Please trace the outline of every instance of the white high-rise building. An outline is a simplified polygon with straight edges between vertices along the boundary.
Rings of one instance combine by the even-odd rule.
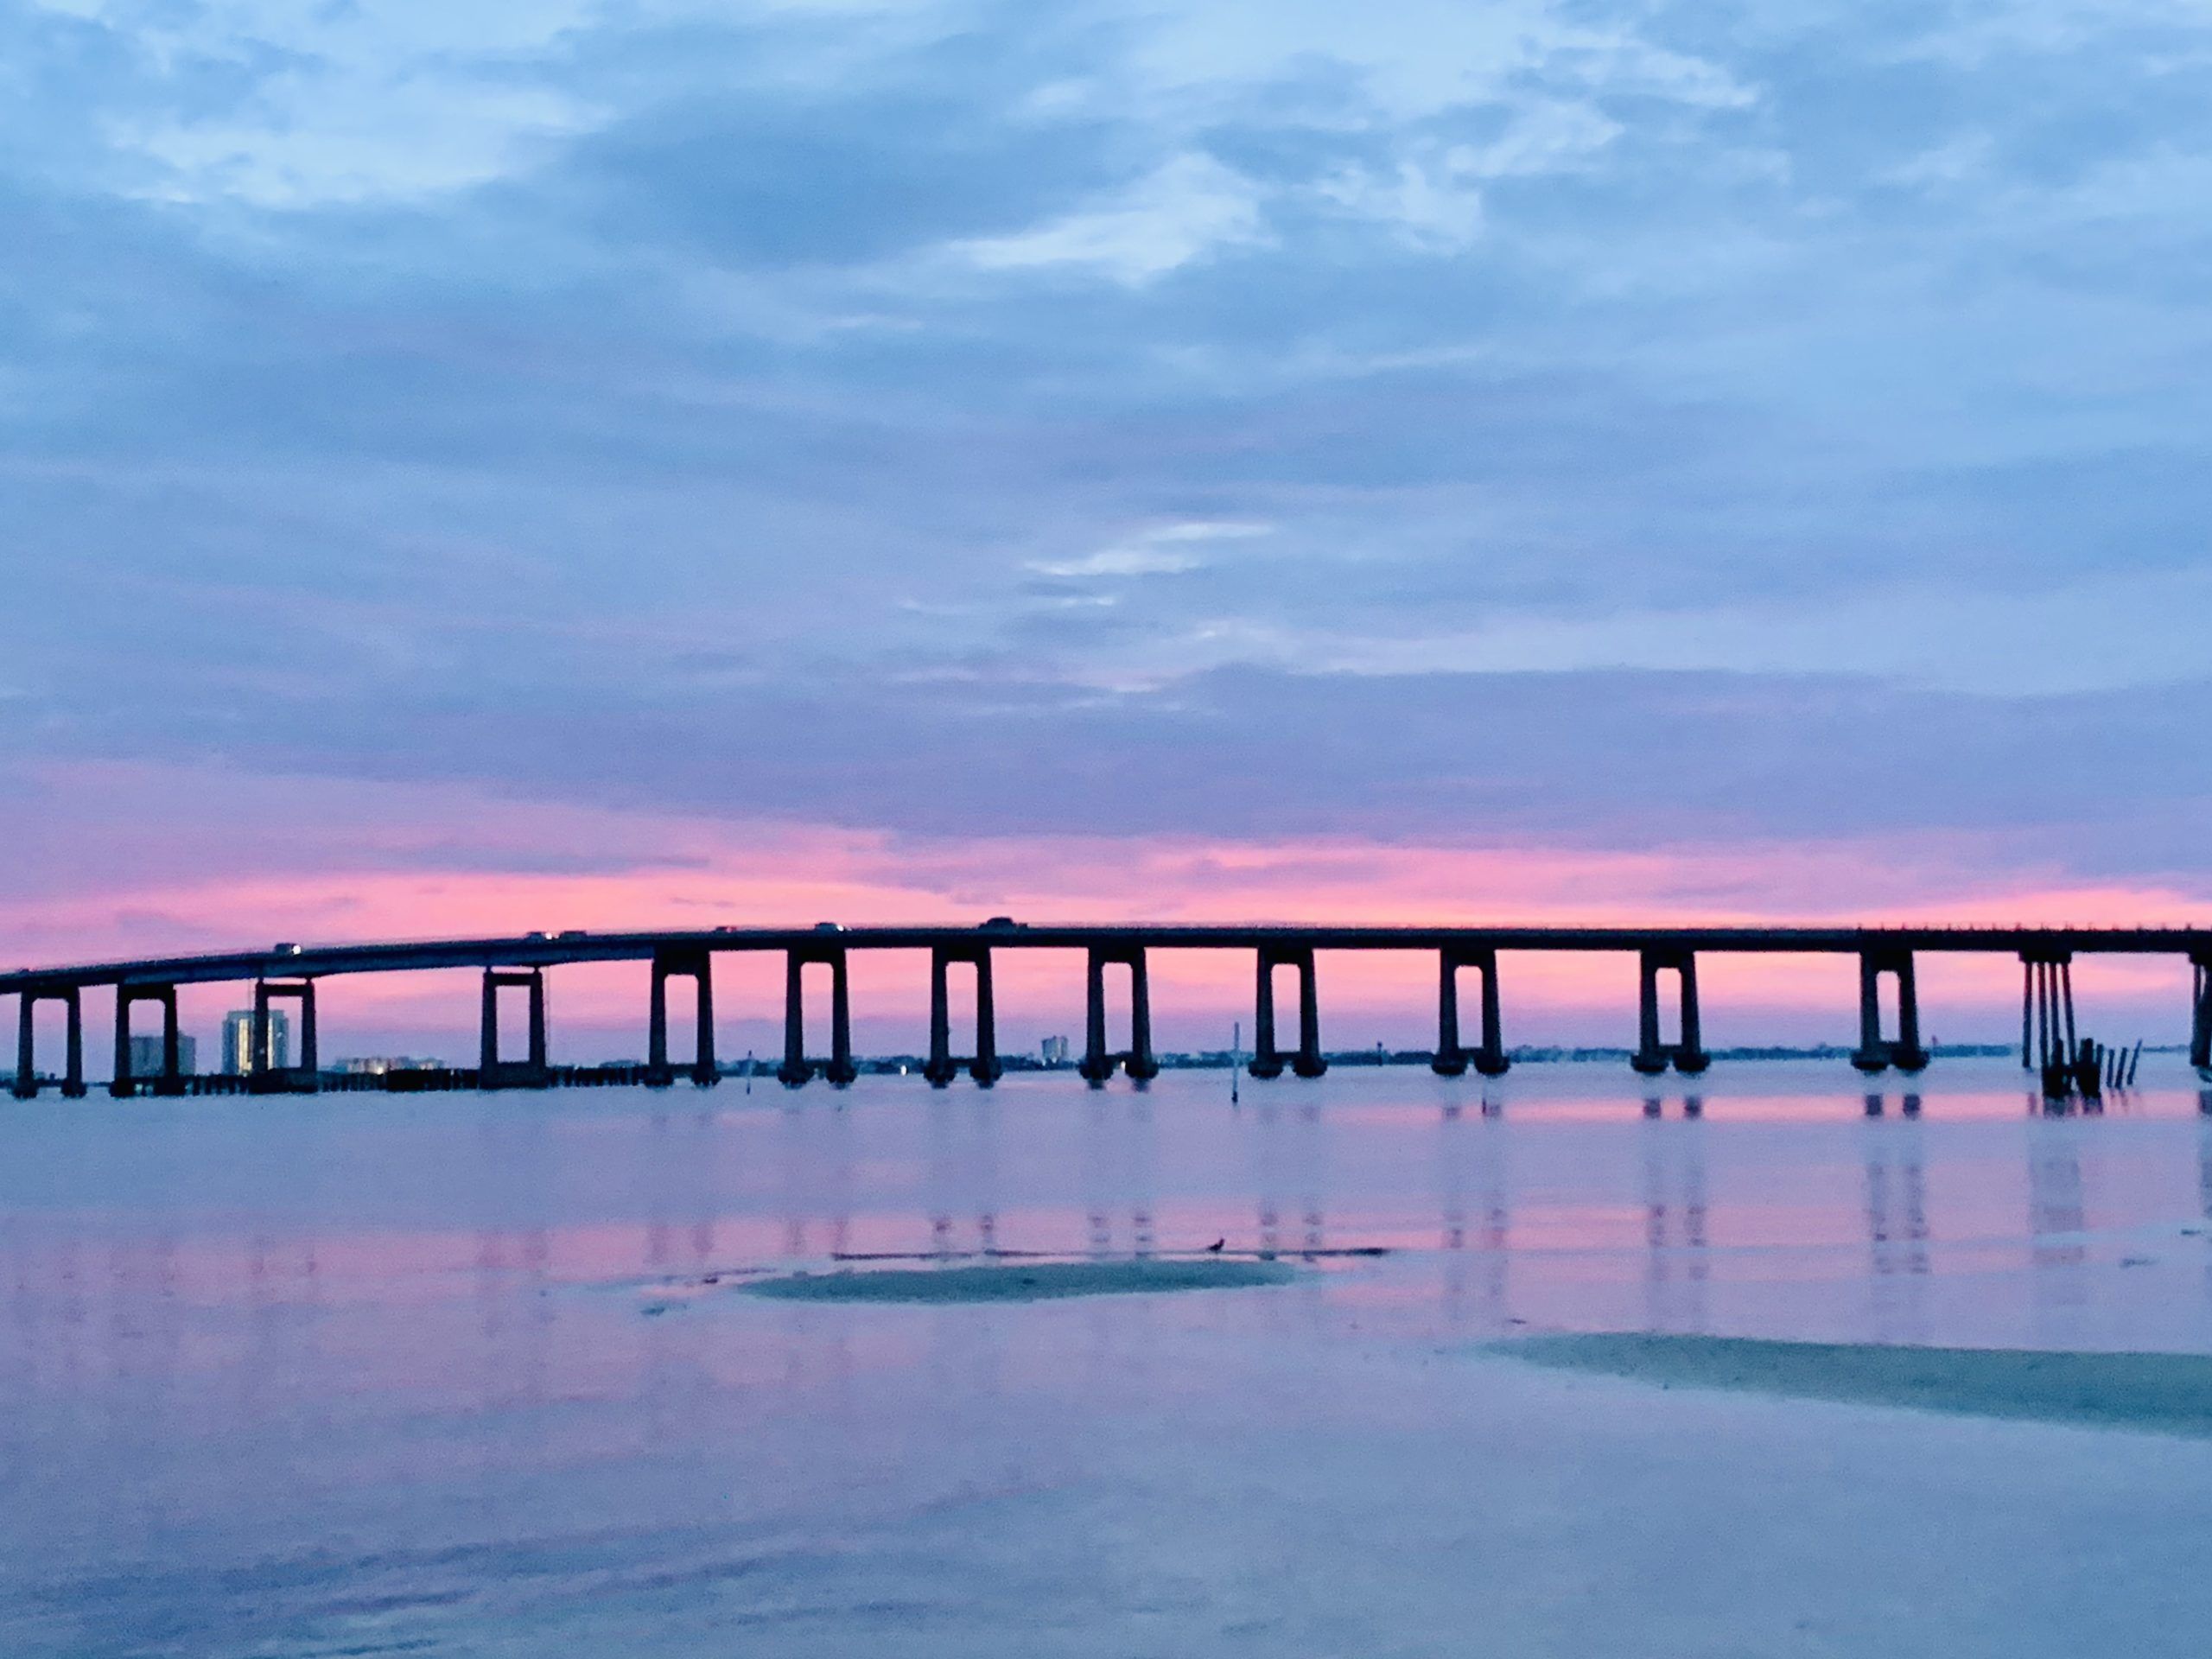
[[[232,1076],[247,1076],[254,1073],[253,1038],[254,1014],[251,1009],[232,1011],[225,1016],[223,1029],[223,1073]],[[271,1009],[269,1013],[270,1061],[272,1069],[283,1071],[289,1065],[289,1017],[284,1011]]]

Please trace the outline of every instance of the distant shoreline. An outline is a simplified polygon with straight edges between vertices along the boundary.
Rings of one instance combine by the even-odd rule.
[[[385,1077],[340,1063],[317,1074],[320,1090],[378,1085],[398,1091],[473,1086],[461,1071],[429,1060]],[[1709,1050],[1712,1061],[1850,1061],[1857,1050],[1843,1044],[1742,1046]],[[1507,1050],[1507,1058],[1515,1065],[1628,1064],[1636,1052],[1629,1047],[1525,1046]],[[1433,1055],[1430,1049],[1369,1049],[1325,1051],[1324,1057],[1332,1068],[1429,1067]],[[1154,1057],[1160,1071],[1225,1071],[1242,1068],[1251,1058],[1249,1051],[1165,1052]],[[647,1068],[633,1058],[555,1067],[572,1080],[606,1084],[638,1081]],[[853,1067],[861,1076],[921,1076],[926,1059],[914,1053],[853,1058]],[[1937,1044],[1928,1050],[1931,1059],[2011,1058],[2020,1052],[2016,1043]],[[999,1056],[1000,1069],[1006,1074],[1079,1075],[1077,1059],[1048,1064],[1025,1052]],[[775,1063],[756,1059],[722,1062],[716,1070],[721,1078],[775,1080]],[[2144,1045],[2145,1055],[2187,1054],[2186,1044]],[[190,1093],[248,1092],[244,1078],[236,1078],[236,1089],[200,1086]],[[0,1088],[13,1084],[14,1072],[0,1069]],[[41,1084],[52,1085],[59,1080],[41,1071]],[[105,1087],[104,1079],[93,1077],[87,1086]]]
[[[1827,1044],[1809,1046],[1745,1046],[1708,1050],[1713,1061],[1848,1061],[1857,1051],[1848,1045]],[[1637,1051],[1626,1046],[1526,1046],[1505,1051],[1513,1064],[1628,1063]],[[1368,1049],[1324,1051],[1331,1067],[1428,1067],[1433,1056],[1431,1049]],[[1158,1053],[1154,1059],[1162,1071],[1218,1071],[1241,1067],[1250,1060],[1250,1052],[1196,1051]],[[2018,1057],[2017,1043],[1937,1044],[1928,1050],[1932,1059]],[[919,1073],[925,1058],[917,1055],[893,1055],[854,1059],[862,1075]],[[1001,1054],[1000,1063],[1005,1073],[1077,1073],[1077,1059],[1048,1065],[1027,1054]],[[2185,1044],[2145,1045],[2145,1054],[2186,1053]],[[723,1065],[724,1076],[744,1077],[745,1062]],[[773,1065],[763,1061],[757,1075],[772,1076]]]

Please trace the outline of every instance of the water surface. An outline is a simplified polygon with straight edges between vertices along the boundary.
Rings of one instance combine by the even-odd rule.
[[[1607,1066],[1529,1067],[1497,1084],[1363,1070],[1229,1090],[1224,1073],[1168,1074],[1143,1091],[1025,1075],[988,1092],[871,1077],[847,1092],[779,1089],[21,1103],[0,1123],[0,1651],[13,1655],[575,1654],[1704,1653],[2201,1652],[2212,1626],[2212,1446],[2163,1422],[1796,1386],[1647,1363],[1529,1364],[1510,1344],[1594,1332],[2069,1355],[2212,1356],[2212,1129],[2192,1079],[2145,1062],[2145,1086],[2094,1118],[2032,1111],[2016,1067],[1965,1061],[1872,1094],[1838,1065],[1741,1065],[1656,1091]],[[774,1277],[1053,1264],[1175,1280],[1180,1262],[1238,1260],[1293,1269],[1287,1283],[888,1303],[748,1294]],[[2067,1386],[2098,1396],[2097,1370],[2073,1358]]]

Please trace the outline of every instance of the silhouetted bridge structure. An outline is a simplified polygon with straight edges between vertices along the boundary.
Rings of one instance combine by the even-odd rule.
[[[256,1087],[308,1090],[320,1085],[315,1001],[319,982],[345,975],[475,969],[482,971],[480,1064],[467,1081],[480,1088],[547,1087],[564,1079],[546,1057],[546,972],[563,964],[623,962],[650,963],[649,1059],[638,1075],[648,1083],[715,1082],[712,981],[717,955],[779,952],[785,960],[785,1052],[776,1075],[794,1087],[818,1074],[842,1086],[858,1075],[851,1053],[848,960],[858,951],[928,951],[931,960],[930,1082],[942,1087],[963,1071],[986,1087],[999,1077],[993,997],[993,960],[1006,950],[1083,952],[1088,961],[1086,1038],[1079,1071],[1098,1085],[1119,1070],[1141,1081],[1158,1072],[1151,1037],[1148,956],[1157,950],[1247,952],[1256,963],[1253,1076],[1322,1073],[1317,952],[1414,952],[1432,955],[1439,967],[1435,1071],[1499,1076],[1510,1065],[1502,1033],[1501,953],[1627,953],[1640,961],[1639,1040],[1630,1064],[1646,1075],[1705,1071],[1696,964],[1709,955],[1827,954],[1858,959],[1860,1039],[1852,1063],[1866,1072],[1924,1067],[1914,965],[1921,955],[1964,953],[2013,957],[2023,963],[2023,1060],[2035,1036],[2049,1048],[2074,1046],[2071,964],[2076,956],[2164,956],[2191,963],[2190,1063],[2212,1070],[2212,929],[1706,927],[1657,928],[1189,925],[1034,926],[997,918],[979,926],[728,928],[691,931],[531,933],[518,938],[305,947],[22,970],[0,975],[0,994],[20,999],[17,1094],[37,1091],[35,1012],[42,1002],[61,1003],[66,1021],[63,1092],[83,1095],[83,993],[111,987],[116,993],[114,1092],[181,1093],[176,991],[188,983],[251,982]],[[830,1054],[811,1058],[805,1050],[804,970],[816,965],[830,974]],[[670,1064],[667,1014],[670,981],[689,981],[696,1007],[696,1052],[681,1068]],[[149,1076],[132,1075],[130,1039],[133,1007],[155,1003],[162,1014],[163,1065]],[[975,1033],[969,1053],[954,1054],[947,982],[957,967],[974,975]],[[298,1008],[299,1056],[287,1069],[271,1067],[270,1009],[286,1002]],[[499,1028],[502,990],[526,996],[526,1039],[518,1058],[505,1055]],[[1279,1035],[1274,981],[1282,969],[1296,976],[1297,1042],[1286,1047]],[[1127,975],[1127,1043],[1109,1039],[1109,972]],[[1459,984],[1469,969],[1478,977],[1475,1042],[1464,1041]],[[1662,1021],[1662,988],[1670,981],[1675,1014],[1670,1038]],[[1883,1019],[1885,980],[1894,1017]]]

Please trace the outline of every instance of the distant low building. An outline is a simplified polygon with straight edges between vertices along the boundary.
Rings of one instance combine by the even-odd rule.
[[[1047,1067],[1061,1066],[1068,1064],[1070,1054],[1070,1039],[1066,1035],[1056,1034],[1044,1038],[1040,1046],[1042,1062]]]
[[[225,1017],[223,1027],[223,1073],[231,1076],[251,1076],[256,1070],[253,1044],[254,1013],[249,1009],[231,1011]],[[290,1065],[289,1032],[290,1023],[289,1014],[274,1008],[269,1013],[270,1069],[283,1071]]]
[[[163,1071],[163,1038],[158,1035],[132,1035],[129,1041],[130,1070],[133,1077],[160,1076]],[[180,1033],[178,1039],[178,1064],[180,1073],[189,1076],[197,1072],[196,1038]]]
[[[387,1056],[366,1056],[342,1058],[337,1062],[336,1070],[342,1074],[382,1076],[396,1071],[436,1071],[444,1069],[443,1060],[431,1057]]]

